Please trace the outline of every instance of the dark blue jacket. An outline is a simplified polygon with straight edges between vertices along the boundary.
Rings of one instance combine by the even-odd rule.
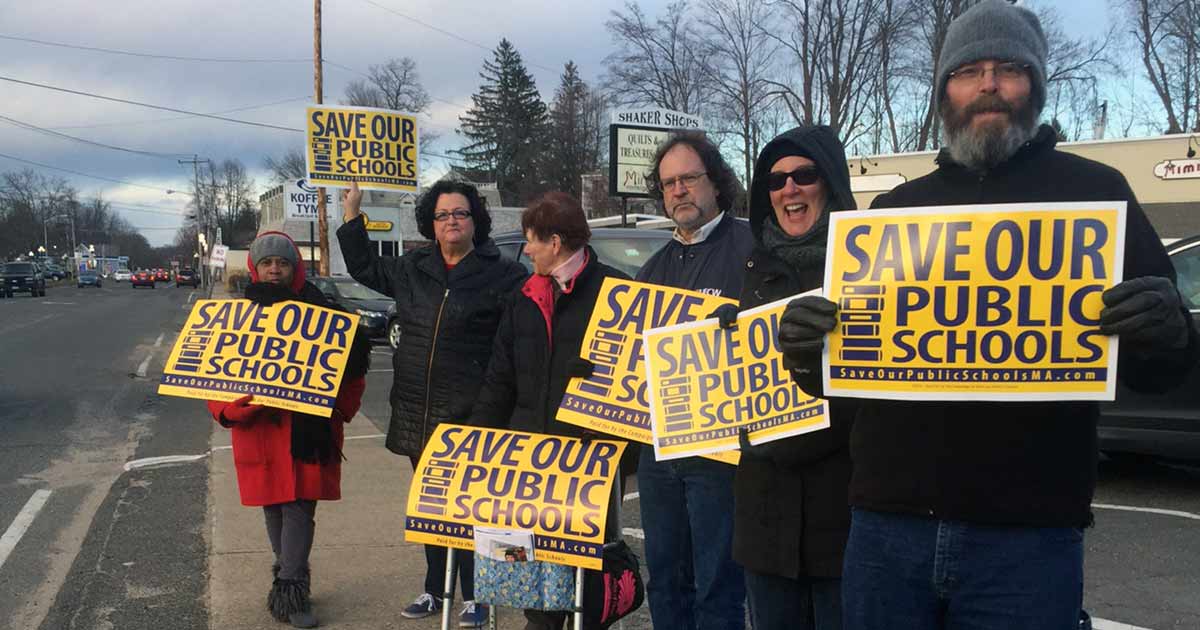
[[[651,257],[641,269],[636,279],[643,282],[698,291],[709,294],[738,300],[741,293],[745,264],[755,244],[749,225],[727,212],[718,224],[705,240],[699,243],[686,245],[674,239],[670,241]]]

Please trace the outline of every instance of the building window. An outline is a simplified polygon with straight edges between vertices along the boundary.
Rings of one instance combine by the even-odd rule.
[[[401,252],[399,250],[398,243],[394,241],[380,241],[381,251],[381,256],[399,256]]]

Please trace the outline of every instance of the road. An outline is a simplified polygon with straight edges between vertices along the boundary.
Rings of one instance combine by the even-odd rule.
[[[202,465],[122,471],[126,462],[154,456],[207,453],[210,448],[210,423],[198,402],[155,395],[161,365],[197,291],[161,285],[155,291],[108,283],[101,290],[52,287],[45,298],[0,301],[0,630],[208,628],[206,511],[207,468]],[[1151,464],[1133,466],[1104,463],[1096,498],[1096,525],[1086,533],[1087,563],[1085,604],[1101,628],[1191,629],[1200,625],[1200,468]],[[389,415],[390,350],[377,346],[362,412],[384,429]],[[641,556],[640,504],[635,491],[624,505],[621,526]],[[626,629],[650,628],[645,607],[625,624]]]

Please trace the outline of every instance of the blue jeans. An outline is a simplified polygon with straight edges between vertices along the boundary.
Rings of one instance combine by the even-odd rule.
[[[698,457],[657,462],[652,448],[642,448],[638,474],[642,523],[645,534],[645,549],[648,572],[647,597],[653,624],[659,630],[743,630],[745,622],[745,584],[741,568],[732,560],[733,513],[734,509],[733,484],[735,467]]]
[[[1083,531],[1076,528],[998,527],[896,514],[887,514],[854,508],[843,574],[843,611],[846,630],[937,629],[962,630],[1062,630],[1078,628],[1083,590]]]
[[[746,585],[753,630],[842,630],[841,591],[841,580],[834,578],[807,578],[793,579],[746,570]]]

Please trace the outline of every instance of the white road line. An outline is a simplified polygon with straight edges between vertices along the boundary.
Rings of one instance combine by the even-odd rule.
[[[1092,617],[1092,627],[1097,630],[1150,630],[1149,628],[1141,627],[1094,617]]]
[[[368,371],[372,373],[377,372],[390,372],[394,371],[393,368],[380,368],[378,369],[372,369]]]
[[[44,506],[51,494],[50,490],[36,490],[0,539],[0,566],[1,568],[9,556],[28,529],[36,516]]]
[[[147,372],[148,366],[153,356],[153,353],[150,353],[140,364],[137,369],[136,375],[141,378],[145,378],[147,376]]]
[[[640,492],[636,491],[625,494],[623,498],[624,501],[628,501],[640,498]]]
[[[640,540],[645,540],[645,535],[643,529],[637,528],[626,527],[622,529],[622,534],[627,536],[631,536]]]
[[[160,333],[160,334],[157,338],[154,344],[155,349],[156,348],[160,347],[164,338],[165,334],[166,333]]]
[[[48,301],[44,301],[40,304],[51,305],[75,305],[78,303],[72,302],[64,302]]]
[[[1183,511],[1153,508],[1108,504],[1093,503],[1091,507],[1101,509],[1158,514],[1161,515],[1173,516],[1200,521],[1200,514]]]
[[[187,304],[191,303],[194,297],[195,293],[195,291],[191,291],[193,292],[190,292],[187,300]]]
[[[149,457],[126,462],[122,468],[127,472],[139,469],[189,463],[201,460],[208,457],[213,453],[232,449],[231,445],[217,446],[202,454],[194,455],[176,455]],[[383,438],[387,434],[373,434],[344,437],[345,441]]]

